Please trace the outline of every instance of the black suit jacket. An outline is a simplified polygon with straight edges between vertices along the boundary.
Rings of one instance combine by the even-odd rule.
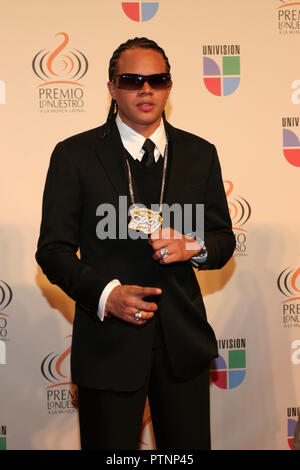
[[[105,286],[113,279],[119,279],[121,283],[161,287],[163,292],[159,299],[159,314],[172,369],[179,380],[191,379],[202,371],[217,354],[216,340],[212,329],[208,323],[201,292],[192,267],[189,262],[175,263],[165,266],[153,261],[150,247],[148,256],[143,260],[139,258],[139,253],[145,253],[146,240],[142,241],[112,239],[100,240],[95,233],[99,218],[96,214],[97,208],[101,203],[109,203],[118,208],[120,194],[128,196],[128,177],[123,148],[117,127],[114,123],[109,135],[103,139],[103,126],[72,137],[58,144],[52,155],[44,191],[42,223],[36,258],[49,280],[63,289],[77,303],[73,329],[71,364],[73,381],[81,386],[111,390],[128,391],[137,389],[144,383],[150,362],[154,327],[153,318],[142,326],[130,324],[113,317],[100,321],[97,315],[99,298]],[[165,124],[170,146],[167,181],[164,202],[168,204],[205,204],[205,241],[209,257],[201,269],[217,269],[222,267],[232,255],[235,245],[217,152],[213,145],[198,137]],[[147,279],[147,263],[155,263],[155,276]],[[76,255],[80,247],[80,258]]]

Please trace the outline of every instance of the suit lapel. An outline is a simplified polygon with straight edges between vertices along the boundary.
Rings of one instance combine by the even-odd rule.
[[[174,127],[167,123],[166,124],[166,129],[168,138],[169,146],[168,168],[167,173],[167,182],[164,200],[164,202],[170,205],[177,202],[181,203],[184,188],[184,184],[187,171],[186,162],[184,158],[184,153],[185,149],[179,137],[178,133]]]
[[[109,135],[104,138],[100,137],[96,149],[97,156],[107,175],[107,176],[118,195],[127,195],[128,191],[128,173],[124,153],[125,155],[124,148],[115,122],[111,127]]]

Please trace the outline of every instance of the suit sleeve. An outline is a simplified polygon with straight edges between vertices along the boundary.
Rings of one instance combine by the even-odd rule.
[[[212,160],[207,182],[204,201],[204,237],[208,255],[207,260],[203,264],[199,266],[199,269],[220,269],[225,265],[232,255],[234,251],[236,243],[235,237],[233,233],[231,219],[229,214],[228,205],[223,183],[221,169],[216,149],[213,145],[213,149]]]
[[[104,279],[92,268],[83,262],[77,254],[80,244],[80,222],[82,201],[79,175],[69,154],[64,149],[64,143],[59,143],[52,154],[46,180],[43,199],[42,220],[36,255],[36,260],[51,283],[58,285],[63,291],[79,304],[91,317],[98,319],[97,313],[100,295],[106,285],[110,279]]]

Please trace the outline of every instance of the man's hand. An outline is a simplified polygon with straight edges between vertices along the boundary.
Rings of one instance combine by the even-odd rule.
[[[132,285],[121,285],[114,288],[109,295],[106,304],[105,311],[114,316],[127,322],[139,325],[145,324],[148,320],[154,316],[154,313],[158,308],[156,303],[144,301],[142,298],[161,294],[162,290],[158,288],[147,287],[143,287]],[[141,312],[141,318],[137,321],[134,315],[138,312]]]
[[[197,240],[189,236],[184,235],[172,228],[165,228],[156,231],[151,234],[149,238],[149,244],[151,245],[154,252],[153,259],[158,261],[162,264],[169,264],[175,262],[181,262],[189,260],[193,256],[197,254],[202,250]],[[167,249],[167,256],[163,258],[161,251],[163,249]]]

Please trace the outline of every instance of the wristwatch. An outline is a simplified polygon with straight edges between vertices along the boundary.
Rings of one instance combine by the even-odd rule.
[[[201,248],[199,253],[190,258],[190,260],[189,260],[193,266],[197,268],[198,267],[203,263],[206,261],[208,254],[205,244],[205,243],[202,239],[197,236],[194,236],[195,239],[199,244]],[[193,236],[193,234],[186,234],[189,236]]]

